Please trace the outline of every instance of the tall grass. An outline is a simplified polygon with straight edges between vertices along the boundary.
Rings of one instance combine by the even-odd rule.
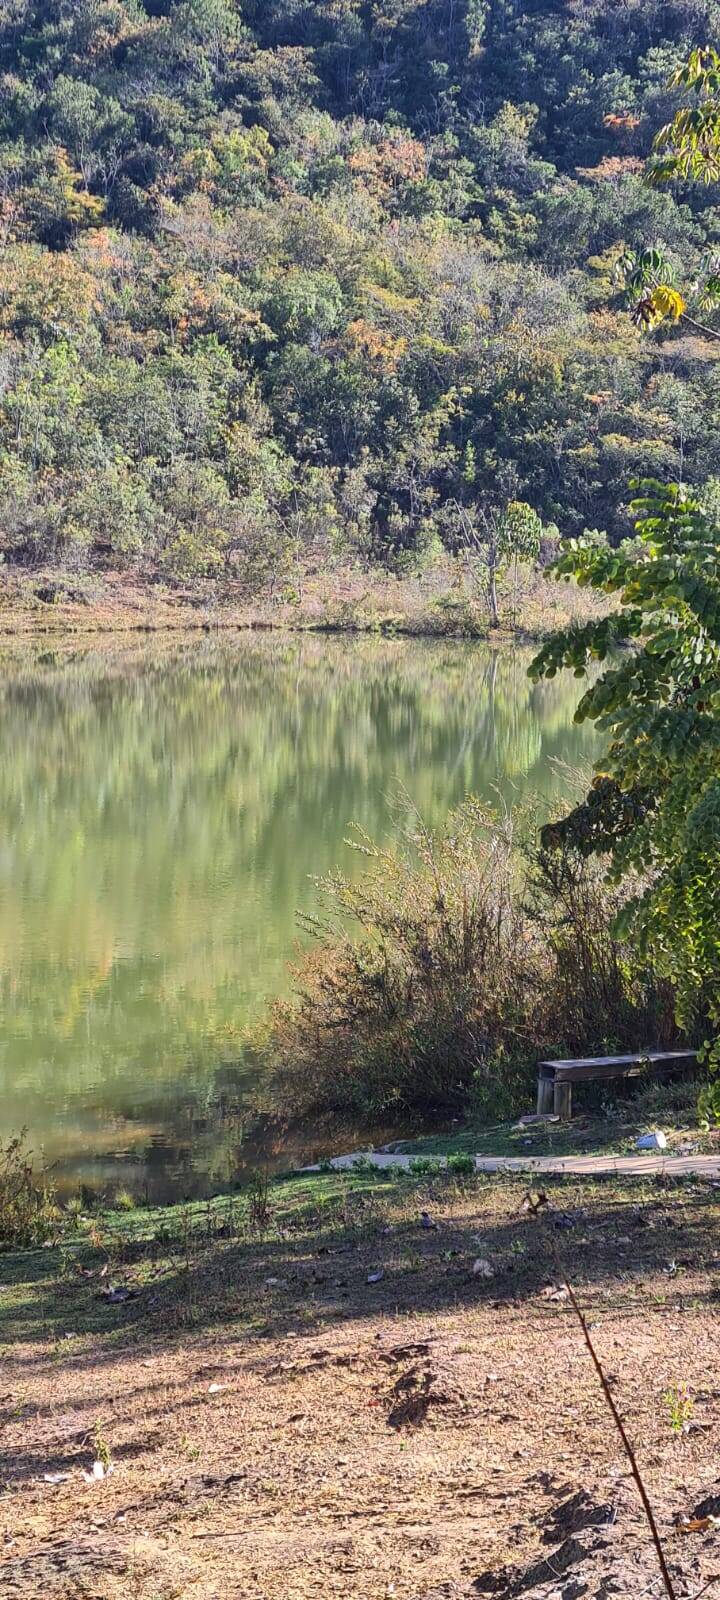
[[[30,1248],[54,1239],[59,1225],[60,1215],[53,1185],[47,1173],[35,1171],[32,1155],[27,1146],[26,1131],[0,1142],[0,1252]]]
[[[532,1096],[537,1057],[647,1046],[673,1038],[671,997],[650,971],[640,969],[613,939],[611,923],[618,906],[596,866],[568,854],[541,855],[526,845],[536,834],[530,817],[491,811],[471,798],[436,833],[417,820],[391,851],[360,835],[354,842],[365,858],[365,870],[354,880],[337,871],[319,883],[324,914],[312,922],[314,942],[295,970],[295,997],[274,1007],[264,1043],[274,1095],[290,1113],[387,1117],[465,1111],[496,1116],[512,1114]]]

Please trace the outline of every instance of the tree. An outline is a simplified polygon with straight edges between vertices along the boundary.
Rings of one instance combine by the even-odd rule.
[[[495,628],[500,626],[498,595],[498,580],[510,559],[514,564],[516,597],[518,564],[521,559],[531,560],[538,556],[543,529],[543,524],[537,512],[525,502],[511,500],[502,510],[479,507],[471,511],[456,502],[456,510],[460,520],[463,542],[467,551],[479,561],[486,593],[491,625]]]
[[[673,73],[668,87],[691,91],[695,103],[681,107],[655,136],[652,155],[646,171],[646,181],[654,187],[676,180],[715,183],[720,179],[720,54],[711,47],[693,49],[686,62]],[[716,251],[709,251],[701,262],[696,282],[680,291],[674,265],[663,251],[655,247],[624,254],[619,269],[626,285],[636,322],[643,327],[652,328],[666,321],[681,321],[710,338],[720,340],[720,330],[700,322],[687,311],[689,301],[704,314],[720,305],[720,261]]]
[[[631,646],[590,685],[577,708],[576,720],[591,718],[610,741],[588,796],[567,818],[544,829],[543,845],[607,854],[614,879],[634,873],[640,885],[617,923],[618,934],[629,933],[673,986],[678,1023],[690,1033],[707,1032],[703,1050],[712,1074],[702,1098],[705,1111],[720,1120],[720,844],[720,515],[715,484],[704,495],[692,494],[685,485],[648,480],[635,504],[639,549],[602,550],[584,539],[570,541],[556,565],[557,573],[620,598],[619,610],[600,620],[555,636],[542,648],[531,668],[532,677],[552,677],[559,667],[571,667],[581,679],[593,659],[604,661],[622,645]],[[674,177],[715,180],[720,172],[720,56],[710,48],[694,50],[671,84],[693,90],[696,106],[681,108],[657,135],[650,177],[655,183]],[[638,321],[649,327],[668,319],[693,321],[660,250],[647,251],[623,263]],[[720,300],[720,278],[715,267],[699,292],[707,307]]]
[[[709,183],[720,180],[720,54],[713,48],[707,46],[694,49],[685,63],[676,70],[670,81],[672,87],[690,89],[695,97],[695,104],[679,109],[670,121],[659,130],[653,142],[654,155],[649,168],[649,180],[657,184],[678,178]]]
[[[121,166],[123,148],[130,140],[134,131],[133,120],[124,113],[116,100],[104,97],[98,90],[83,81],[60,74],[56,79],[47,101],[47,111],[51,127],[60,145],[64,146],[77,163],[87,190],[95,183],[100,184],[106,197]]]
[[[278,527],[289,520],[292,547],[307,556],[320,518],[315,495],[297,494],[317,471],[344,514],[344,556],[417,573],[430,554],[457,550],[465,515],[495,574],[520,569],[524,553],[469,508],[528,501],[543,519],[578,534],[585,526],[605,528],[612,543],[630,531],[624,498],[629,475],[702,480],[717,465],[720,371],[704,338],[697,363],[677,351],[671,375],[617,302],[615,267],[622,248],[638,322],[715,334],[711,302],[702,305],[686,285],[712,290],[712,260],[701,254],[714,222],[713,187],[690,186],[703,163],[711,176],[717,122],[717,62],[711,50],[697,53],[682,82],[666,84],[693,39],[713,36],[717,0],[592,0],[592,5],[531,3],[531,0],[8,0],[0,6],[0,453],[30,471],[11,477],[17,547],[58,553],[66,512],[77,530],[72,559],[94,561],[106,534],[97,535],[91,485],[107,481],[125,533],[113,546],[142,562],[158,550],[158,521],[179,459],[216,471],[235,499],[238,427],[250,388],[267,411],[263,459],[293,486],[289,509],[273,488]],[[259,559],[266,478],[238,524],[234,508],[223,512],[223,576],[284,567]],[[21,407],[15,391],[34,370],[35,350],[66,342],[79,358],[81,389],[74,429],[59,385],[35,385]],[[669,132],[655,155],[657,187],[641,180],[644,128],[662,123]],[[488,564],[478,549],[470,562],[486,603]],[[165,565],[189,555],[172,537]],[[142,508],[149,493],[154,509],[145,529]]]
[[[543,528],[542,520],[534,509],[524,502],[512,501],[508,504],[502,521],[501,536],[501,553],[511,560],[513,565],[513,623],[517,623],[518,577],[519,562],[534,562],[539,554]]]
[[[635,504],[640,551],[600,548],[583,539],[570,541],[557,563],[557,573],[621,599],[619,610],[602,619],[554,636],[543,647],[530,668],[533,678],[550,677],[566,666],[582,679],[593,660],[611,662],[584,692],[575,720],[592,719],[609,741],[586,799],[565,818],[543,829],[543,845],[608,855],[612,879],[633,873],[641,883],[618,922],[617,934],[631,933],[675,990],[678,1023],[691,1034],[711,1023],[705,1051],[712,1067],[720,1065],[720,631],[720,517],[716,508],[691,495],[683,486],[648,481]],[[720,1118],[720,1082],[715,1081],[704,1095],[705,1107]]]
[[[172,14],[171,26],[172,42],[182,59],[195,61],[201,67],[208,67],[213,73],[219,73],[227,59],[231,57],[242,35],[242,26],[234,0],[182,0]]]

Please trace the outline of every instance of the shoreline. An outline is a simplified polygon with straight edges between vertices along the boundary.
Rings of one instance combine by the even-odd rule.
[[[601,614],[596,596],[562,585],[542,572],[533,574],[520,603],[520,621],[491,629],[481,599],[462,586],[452,572],[444,570],[422,578],[397,578],[388,574],[332,574],[310,578],[293,594],[262,594],[251,600],[238,589],[206,586],[207,580],[185,587],[151,583],[128,573],[83,574],[80,578],[50,570],[30,572],[0,569],[0,639],[7,641],[107,635],[208,634],[287,632],[334,636],[380,636],[481,642],[493,645],[534,645],[570,622]]]

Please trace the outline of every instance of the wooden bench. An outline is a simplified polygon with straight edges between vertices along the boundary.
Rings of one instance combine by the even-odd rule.
[[[541,1116],[553,1113],[566,1120],[572,1116],[572,1084],[640,1076],[648,1073],[663,1078],[697,1065],[697,1051],[666,1051],[649,1051],[632,1055],[543,1061],[538,1064],[537,1114]]]

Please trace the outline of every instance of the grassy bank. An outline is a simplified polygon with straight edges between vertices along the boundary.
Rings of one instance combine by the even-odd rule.
[[[406,1141],[401,1148],[418,1154],[415,1167],[376,1170],[360,1159],[353,1168],[291,1173],[212,1198],[157,1206],[110,1204],[66,1217],[62,1228],[37,1248],[0,1253],[0,1348],[7,1357],[17,1342],[45,1337],[73,1343],[64,1354],[77,1357],[98,1337],[123,1347],[145,1338],[182,1338],[188,1331],[231,1325],[239,1336],[265,1337],[281,1326],[314,1325],[339,1316],[338,1304],[363,1295],[370,1272],[408,1274],[394,1283],[398,1305],[417,1301],[417,1286],[410,1283],[413,1266],[394,1237],[395,1225],[412,1234],[437,1231],[422,1224],[422,1217],[461,1217],[475,1207],[514,1211],[528,1186],[522,1174],[488,1177],[467,1172],[459,1158],[478,1141],[466,1131],[443,1139]],[[521,1250],[497,1272],[506,1279],[504,1292],[525,1292],[554,1274],[549,1241],[546,1255],[530,1263]],[[586,1124],[574,1137],[537,1135],[531,1153],[562,1153],[590,1146],[596,1151],[623,1148],[616,1138]],[[616,1199],[648,1201],[658,1184],[641,1179],[637,1184],[582,1180],[599,1204],[604,1187]],[[451,1275],[462,1281],[475,1264],[477,1240],[470,1234],[445,1262],[458,1258]],[[510,1127],[494,1130],[493,1150],[519,1153],[528,1140],[512,1141]],[[331,1266],[336,1249],[359,1258],[349,1281]],[[558,1177],[551,1180],[558,1205],[572,1196],[574,1179]],[[434,1165],[430,1155],[441,1151],[458,1159],[446,1170]],[[705,1195],[701,1181],[683,1180],[683,1190]],[[253,1287],[284,1292],[255,1297]],[[388,1287],[379,1292],[380,1303],[387,1303]],[[438,1253],[429,1247],[423,1251],[432,1260]]]
[[[266,628],[293,630],[396,633],[419,637],[518,638],[535,641],[573,620],[586,620],[600,609],[592,594],[559,583],[539,571],[528,576],[519,593],[516,612],[509,599],[504,609],[502,630],[491,633],[486,606],[449,560],[422,577],[399,578],[383,572],[332,571],[302,577],[296,585],[250,596],[240,583],[200,580],[186,586],[155,581],[127,572],[73,573],[51,569],[0,569],[0,633],[12,635]]]
[[[714,1263],[720,1196],[711,1185],[553,1181],[541,1214],[523,1208],[523,1180],[360,1173],[302,1176],[202,1205],[96,1214],[56,1247],[1,1258],[0,1331],[4,1372],[0,1568],[4,1594],[144,1600],[303,1600],[309,1593],[405,1600],[437,1594],[463,1600],[479,1593],[542,1595],[558,1569],[577,1585],[602,1576],[626,1593],[630,1575],[645,1588],[655,1580],[654,1557],[574,1318],[558,1283],[565,1272],[576,1285],[638,1451],[676,1576],[702,1588],[714,1561],[713,1532],[678,1541],[672,1519],[695,1512],[715,1490],[719,1403],[711,1380],[716,1342]]]

